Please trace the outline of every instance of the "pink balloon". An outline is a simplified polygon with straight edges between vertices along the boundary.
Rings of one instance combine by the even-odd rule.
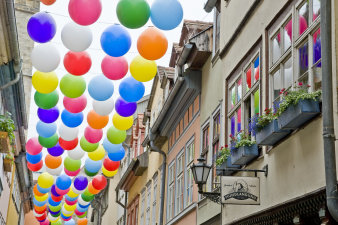
[[[70,189],[71,188],[65,189],[67,190],[62,190],[55,186],[55,191],[60,195],[64,195],[68,193]]]
[[[96,129],[92,128],[89,126],[87,126],[84,133],[85,138],[88,142],[93,144],[99,142],[101,139],[103,135],[103,133],[102,129]]]
[[[65,201],[67,204],[68,205],[73,205],[77,203],[77,199],[73,201],[68,201],[66,198]]]
[[[82,112],[85,108],[87,104],[87,100],[85,95],[83,95],[77,98],[71,98],[64,96],[63,103],[63,104],[66,110],[72,113],[78,113]]]
[[[60,218],[64,221],[68,221],[72,219],[71,215],[69,218],[66,218],[62,217]]]
[[[100,16],[102,9],[102,5],[100,0],[70,0],[68,7],[69,14],[73,21],[80,25],[81,25],[85,26],[90,25],[96,22]]]
[[[64,167],[65,174],[69,176],[77,176],[79,174],[80,170],[81,169],[79,169],[75,171],[70,171],[65,168]]]
[[[113,57],[106,55],[102,61],[101,65],[101,69],[104,75],[108,78],[112,80],[118,80],[122,78],[127,74],[128,70],[128,63],[126,59],[122,56],[123,57]]]
[[[40,225],[49,225],[50,223],[50,222],[47,218],[45,221],[41,222],[40,221]]]
[[[84,214],[86,212],[79,212],[76,208],[74,211],[77,216],[80,216]]]
[[[33,137],[29,139],[26,144],[26,149],[27,153],[28,153],[32,155],[36,155],[40,153],[41,152],[43,147],[40,144],[38,140],[38,137]]]

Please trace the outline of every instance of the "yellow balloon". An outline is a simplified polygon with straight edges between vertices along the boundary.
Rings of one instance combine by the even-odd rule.
[[[48,199],[48,193],[45,194],[41,196],[34,195],[35,199],[40,202],[42,202]]]
[[[65,217],[69,217],[73,215],[75,213],[73,212],[69,213],[71,214],[67,214],[63,213],[63,214]],[[74,210],[75,210],[75,209],[74,208]]]
[[[68,211],[73,211],[76,209],[76,205],[78,204],[70,205],[69,205],[65,203],[64,205],[64,209]]]
[[[58,217],[48,217],[48,219],[52,222],[56,222],[60,219],[59,215]],[[55,218],[55,220],[54,220],[50,218]]]
[[[142,56],[138,55],[132,61],[130,65],[130,72],[133,77],[138,81],[142,82],[146,82],[151,80],[156,76],[157,72],[157,66],[155,61],[148,60],[143,58]]]
[[[74,187],[71,187],[71,188],[67,194],[70,198],[73,198],[78,197],[79,194],[75,193],[72,188]]]
[[[38,178],[38,185],[42,188],[49,188],[53,185],[54,181],[54,177],[47,172],[43,172],[45,173],[40,174]]]
[[[103,147],[102,146],[101,144],[95,151],[88,153],[88,156],[91,160],[98,161],[104,158],[105,154],[105,151]]]
[[[106,170],[103,166],[102,168],[102,172],[105,176],[110,177],[112,177],[117,174],[118,170],[112,171],[110,171]]]
[[[38,71],[37,71],[33,74],[32,79],[32,84],[35,89],[40,93],[47,94],[52,92],[57,88],[58,84],[58,78],[55,72],[50,72],[46,73]]]
[[[127,130],[132,127],[133,123],[133,116],[125,117],[120,116],[119,114],[115,113],[112,119],[114,127],[120,130]]]

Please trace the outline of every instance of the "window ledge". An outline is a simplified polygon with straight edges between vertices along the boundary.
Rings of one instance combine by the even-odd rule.
[[[170,225],[175,224],[177,222],[187,214],[193,210],[196,209],[197,203],[195,202],[193,203],[192,203],[177,215],[168,222],[165,224]]]

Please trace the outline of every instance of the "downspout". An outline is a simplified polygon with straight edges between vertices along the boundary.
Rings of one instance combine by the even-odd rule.
[[[326,182],[326,200],[328,209],[331,215],[335,221],[338,221],[338,202],[337,179],[336,165],[335,146],[334,124],[333,111],[333,101],[332,78],[332,46],[331,17],[331,0],[321,0],[321,11],[322,9],[321,17],[320,30],[321,28],[322,47],[321,51],[322,57],[322,101],[323,133],[325,174]]]
[[[159,153],[163,156],[162,167],[161,185],[160,196],[160,204],[159,213],[160,211],[159,218],[159,225],[163,225],[164,218],[163,220],[164,211],[165,187],[166,169],[166,153],[156,146],[154,142],[156,135],[150,132],[149,134],[150,144],[150,151]]]

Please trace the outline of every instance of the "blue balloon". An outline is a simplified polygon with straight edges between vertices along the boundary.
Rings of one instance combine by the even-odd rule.
[[[72,202],[73,201],[77,200],[78,197],[76,197],[72,198],[67,195],[66,195],[65,199],[66,197],[67,200]]]
[[[131,38],[129,32],[122,26],[118,24],[114,24],[106,28],[102,34],[100,39],[101,45],[102,48],[105,53],[113,57],[119,57],[125,55],[129,50],[131,46]]]
[[[57,202],[52,199],[50,195],[48,199],[48,204],[55,207],[56,206],[60,205],[62,202],[62,201]]]
[[[56,187],[54,183],[51,188],[51,194],[52,194],[56,197],[62,196],[60,195],[56,192],[55,186]]]
[[[41,43],[45,43],[49,41],[55,36],[56,32],[56,23],[54,19],[49,13],[45,12],[39,12],[35,14],[29,19],[29,20],[27,24],[27,30],[29,35],[33,41]]]
[[[85,190],[85,188],[86,188],[88,184],[88,180],[87,177],[83,176],[77,176],[74,180],[74,188],[79,191]]]
[[[126,117],[132,116],[136,111],[137,107],[137,103],[135,102],[128,102],[123,99],[119,97],[116,101],[115,104],[115,109],[117,113],[121,116]]]
[[[70,188],[72,182],[70,177],[64,174],[63,174],[59,176],[58,176],[56,180],[56,187],[62,190],[68,190],[66,189]]]
[[[89,205],[86,207],[80,207],[78,204],[76,208],[79,212],[84,212],[88,210],[89,206]]]
[[[43,201],[39,201],[35,199],[37,198],[33,197],[33,201],[34,205],[39,206],[37,207],[41,207],[44,206],[47,202],[47,200]]]
[[[42,188],[38,185],[40,184],[37,184],[37,188],[40,193],[44,194],[48,193],[51,189],[52,188]]]
[[[59,111],[57,106],[50,109],[46,109],[38,108],[38,109],[37,113],[40,120],[45,123],[52,123],[56,121],[58,119],[59,115]]]
[[[125,155],[125,151],[122,145],[123,144],[114,144],[110,143],[108,139],[106,139],[103,141],[103,145],[104,149],[108,152],[108,158],[113,161],[119,161],[123,159]]]
[[[120,95],[125,101],[130,102],[136,102],[142,98],[145,92],[145,87],[143,83],[136,80],[132,77],[128,77],[128,78],[123,79],[119,86],[119,91]]]
[[[65,126],[73,128],[80,126],[81,125],[83,121],[83,117],[84,117],[82,112],[76,113],[72,113],[64,109],[61,114],[61,119]]]
[[[171,30],[177,27],[181,22],[183,18],[183,9],[179,1],[175,0],[157,0],[152,4],[151,9],[151,15],[150,15],[152,23],[158,28],[164,30]]]
[[[72,219],[68,220],[70,221],[65,221],[64,225],[75,225],[75,221]]]
[[[36,126],[37,134],[38,132],[39,136],[46,138],[48,138],[52,136],[56,133],[57,129],[57,125],[54,123],[45,123],[41,121],[39,121]]]
[[[101,169],[102,165],[102,160],[96,161],[92,160],[89,158],[87,158],[85,162],[85,168],[88,172],[92,173],[96,173],[97,172]]]
[[[26,158],[28,162],[32,164],[36,164],[40,162],[42,158],[42,152],[40,152],[40,153],[36,155],[32,155],[28,153],[26,153]]]
[[[49,154],[55,157],[59,156],[63,154],[64,150],[59,144],[58,142],[54,147],[50,148],[47,149]]]
[[[61,218],[64,220],[69,220],[67,219],[71,218],[71,216],[67,217],[65,215],[64,216],[62,212],[61,214]]]
[[[106,138],[105,138],[102,145],[106,152],[108,153],[112,153],[118,151],[121,147],[122,149],[122,144],[113,144]]]
[[[89,82],[88,89],[89,95],[94,99],[98,101],[103,101],[107,100],[113,95],[114,91],[114,86],[112,81],[103,75],[100,75],[95,77]]]
[[[55,215],[59,214],[59,213],[61,210],[54,212],[50,210],[49,209],[49,213],[53,215]]]

